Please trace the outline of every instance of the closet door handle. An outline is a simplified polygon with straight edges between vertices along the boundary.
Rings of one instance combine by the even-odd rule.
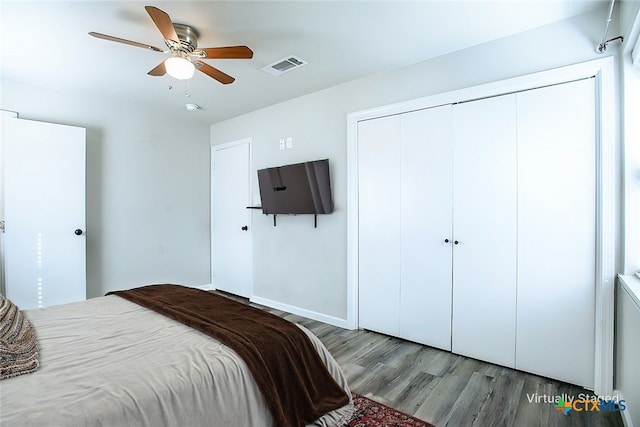
[[[458,245],[459,243],[458,239],[457,241],[456,239],[454,242],[455,245]]]
[[[444,239],[445,244],[446,243],[449,243],[449,239]]]

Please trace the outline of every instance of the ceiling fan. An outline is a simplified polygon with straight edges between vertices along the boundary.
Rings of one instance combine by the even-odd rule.
[[[174,23],[166,12],[152,6],[145,6],[146,10],[164,38],[165,43],[169,50],[165,51],[159,48],[145,44],[95,32],[88,32],[91,36],[102,39],[121,43],[143,48],[157,52],[170,53],[170,57],[146,73],[153,76],[162,76],[166,74],[181,80],[189,79],[193,76],[196,69],[223,84],[230,84],[236,79],[205,63],[200,59],[249,59],[253,57],[253,52],[248,46],[233,46],[210,48],[199,48],[197,43],[198,33],[193,27],[187,25]]]

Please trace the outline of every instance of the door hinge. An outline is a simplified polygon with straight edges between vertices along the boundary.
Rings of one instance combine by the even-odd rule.
[[[4,233],[5,231],[5,221],[0,221],[0,233]]]

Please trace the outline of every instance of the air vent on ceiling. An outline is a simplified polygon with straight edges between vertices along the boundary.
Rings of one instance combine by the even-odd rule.
[[[296,69],[308,64],[308,62],[294,55],[290,55],[285,58],[268,65],[261,69],[273,75],[278,76],[289,71]]]

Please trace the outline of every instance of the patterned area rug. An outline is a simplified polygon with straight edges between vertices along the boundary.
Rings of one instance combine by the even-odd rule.
[[[351,419],[344,427],[434,427],[433,425],[406,414],[360,395],[352,393],[355,406],[355,411]]]

